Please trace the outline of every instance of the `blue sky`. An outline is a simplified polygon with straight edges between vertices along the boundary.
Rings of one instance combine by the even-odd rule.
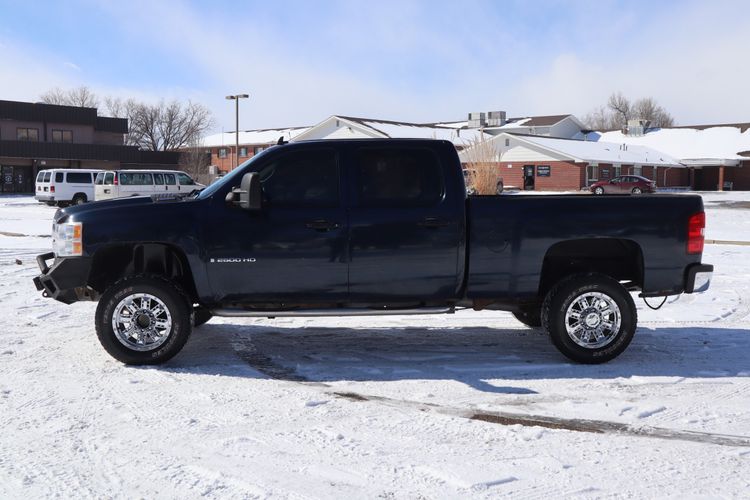
[[[468,111],[505,110],[511,115],[571,113],[583,115],[617,89],[632,97],[653,96],[673,113],[679,123],[750,121],[750,101],[748,97],[750,32],[745,25],[750,13],[750,2],[734,1],[405,1],[190,2],[175,0],[24,2],[0,0],[0,98],[33,101],[47,88],[87,85],[100,94],[152,100],[177,98],[201,101],[214,111],[217,130],[233,128],[233,107],[223,98],[227,93],[250,92],[251,100],[242,102],[242,129],[313,124],[332,114],[424,121],[463,119]]]

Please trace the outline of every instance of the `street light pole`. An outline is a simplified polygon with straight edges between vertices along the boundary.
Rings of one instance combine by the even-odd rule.
[[[235,100],[236,116],[236,126],[235,131],[236,139],[234,160],[232,168],[236,168],[239,163],[239,100],[243,98],[249,98],[249,94],[238,94],[234,95],[230,95],[226,96],[227,100]]]

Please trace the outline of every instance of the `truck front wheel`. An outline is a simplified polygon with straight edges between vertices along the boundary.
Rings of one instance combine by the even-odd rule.
[[[632,298],[628,292],[620,283],[605,275],[590,273],[570,277],[560,282],[547,294],[542,307],[542,324],[548,332],[553,343],[561,353],[576,362],[591,364],[603,363],[615,358],[625,350],[633,338],[637,322],[637,312]]]
[[[117,360],[127,364],[139,365],[163,363],[177,354],[184,346],[192,330],[191,317],[191,307],[186,298],[176,286],[168,281],[154,277],[137,276],[123,279],[114,284],[102,295],[96,310],[96,329],[99,340],[106,351]]]

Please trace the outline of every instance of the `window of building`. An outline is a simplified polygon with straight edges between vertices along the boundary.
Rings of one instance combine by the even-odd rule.
[[[66,183],[89,184],[92,182],[91,177],[91,173],[83,172],[68,172],[66,178]]]
[[[638,165],[637,165],[633,167],[633,174],[635,175],[642,176],[642,166]]]
[[[247,157],[248,155],[248,148],[246,147],[240,147],[239,150],[239,156],[242,157]]]
[[[620,177],[621,175],[621,170],[622,170],[621,166],[614,166],[613,169],[614,173],[613,176],[616,177]]]
[[[506,138],[505,141],[505,146],[509,148],[510,142],[509,138]]]
[[[253,154],[256,155],[263,151],[265,149],[261,146],[255,146],[253,149]]]
[[[280,157],[261,169],[260,174],[264,195],[271,206],[324,207],[334,207],[339,205],[339,171],[335,152],[330,150],[315,150],[313,151],[297,151]]]
[[[219,148],[218,153],[218,157],[221,158],[227,158],[227,148]]]
[[[52,129],[52,141],[58,143],[73,143],[73,135],[71,130],[62,130]]]
[[[28,141],[39,142],[39,128],[17,128],[17,141]]]
[[[357,170],[360,206],[430,206],[439,202],[443,196],[443,177],[439,161],[433,152],[425,149],[376,148],[360,149]]]

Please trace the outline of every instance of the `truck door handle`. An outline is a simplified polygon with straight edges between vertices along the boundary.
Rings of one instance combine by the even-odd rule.
[[[321,220],[317,220],[311,221],[306,223],[306,227],[321,232],[326,232],[339,227],[339,224],[325,220],[319,219]]]
[[[418,223],[419,227],[434,228],[445,227],[450,225],[450,221],[442,220],[436,217],[427,217]]]

